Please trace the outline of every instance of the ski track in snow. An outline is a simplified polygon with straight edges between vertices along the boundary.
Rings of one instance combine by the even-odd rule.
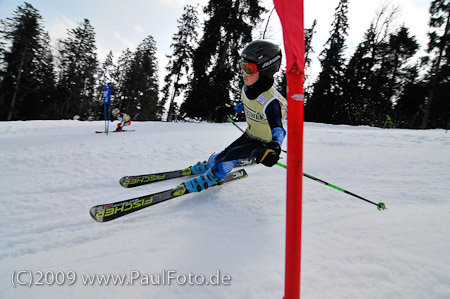
[[[268,168],[260,165],[246,167],[249,178],[165,202],[107,223],[94,223],[88,212],[91,206],[170,189],[184,180],[176,179],[131,189],[122,188],[117,181],[123,176],[185,168],[220,151],[241,135],[231,124],[134,122],[130,128],[137,131],[129,133],[94,134],[104,128],[104,122],[67,121],[0,122],[0,198],[3,205],[0,216],[0,298],[179,298],[282,298],[284,290],[285,195],[286,170],[279,167]],[[304,131],[304,172],[374,201],[386,203],[387,210],[380,212],[374,206],[304,177],[301,292],[301,299],[391,298],[420,299],[427,298],[450,299],[450,135],[441,130],[408,130],[342,126],[306,123]],[[181,274],[214,275],[217,270],[232,277],[230,285],[139,285],[83,285],[81,275],[104,274],[129,274],[132,269],[148,275],[174,270]],[[72,285],[11,286],[12,272],[21,270],[62,272],[75,271],[78,280]],[[27,280],[27,272],[20,278]]]

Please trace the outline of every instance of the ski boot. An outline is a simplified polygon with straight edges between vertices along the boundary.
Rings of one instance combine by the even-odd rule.
[[[189,173],[189,175],[195,174],[193,175],[202,174],[203,174],[215,164],[215,159],[218,154],[214,154],[209,157],[208,161],[199,162],[196,164],[184,170],[186,171],[184,172]]]
[[[206,189],[211,186],[216,184],[219,180],[220,179],[216,177],[211,168],[206,171],[206,172],[183,183],[185,187],[185,189],[189,192],[199,192]]]

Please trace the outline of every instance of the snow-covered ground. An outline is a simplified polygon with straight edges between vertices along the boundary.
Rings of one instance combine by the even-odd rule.
[[[117,183],[122,176],[184,168],[221,150],[239,136],[240,132],[230,124],[133,122],[130,133],[94,134],[105,126],[103,122],[52,121],[0,122],[0,271],[0,298],[190,298],[195,299],[208,298],[282,298],[284,291],[285,191],[286,170],[279,167],[268,168],[261,165],[247,167],[248,178],[160,204],[107,223],[96,223],[89,215],[89,208],[94,205],[138,196],[171,188],[183,180],[179,179],[126,190]],[[304,172],[377,202],[385,202],[387,210],[380,212],[372,205],[304,177],[302,268],[301,298],[308,299],[450,298],[450,134],[442,130],[408,130],[339,126],[305,123]],[[86,279],[93,274],[127,276],[123,284],[87,285]],[[220,276],[220,285],[190,285],[211,277],[214,284]]]

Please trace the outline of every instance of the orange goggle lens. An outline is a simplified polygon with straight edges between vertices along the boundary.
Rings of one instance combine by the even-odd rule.
[[[244,73],[245,74],[249,76],[252,75],[257,72],[257,68],[256,64],[247,62],[241,62],[240,65],[241,68]]]

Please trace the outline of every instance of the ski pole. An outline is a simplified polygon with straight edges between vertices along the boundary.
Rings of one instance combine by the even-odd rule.
[[[227,117],[227,121],[228,121],[241,131],[243,134],[244,132],[244,130],[240,127],[229,117]]]
[[[385,204],[382,202],[376,203],[360,196],[344,189],[324,181],[311,175],[304,173],[303,172],[303,176],[330,187],[340,191],[357,198],[372,204],[376,206],[379,211],[384,210],[386,209]],[[240,131],[244,132],[232,119],[228,117],[228,121],[230,122],[237,127]],[[276,165],[283,168],[287,169],[287,165],[278,162]]]
[[[377,206],[377,209],[381,211],[386,209],[385,204],[381,202],[377,204],[377,203],[374,202],[360,196],[344,189],[324,181],[311,175],[304,173],[303,172],[303,176],[304,176],[315,181],[340,191],[357,198]],[[286,169],[288,167],[287,166],[281,163],[277,163],[276,165],[282,167]]]

